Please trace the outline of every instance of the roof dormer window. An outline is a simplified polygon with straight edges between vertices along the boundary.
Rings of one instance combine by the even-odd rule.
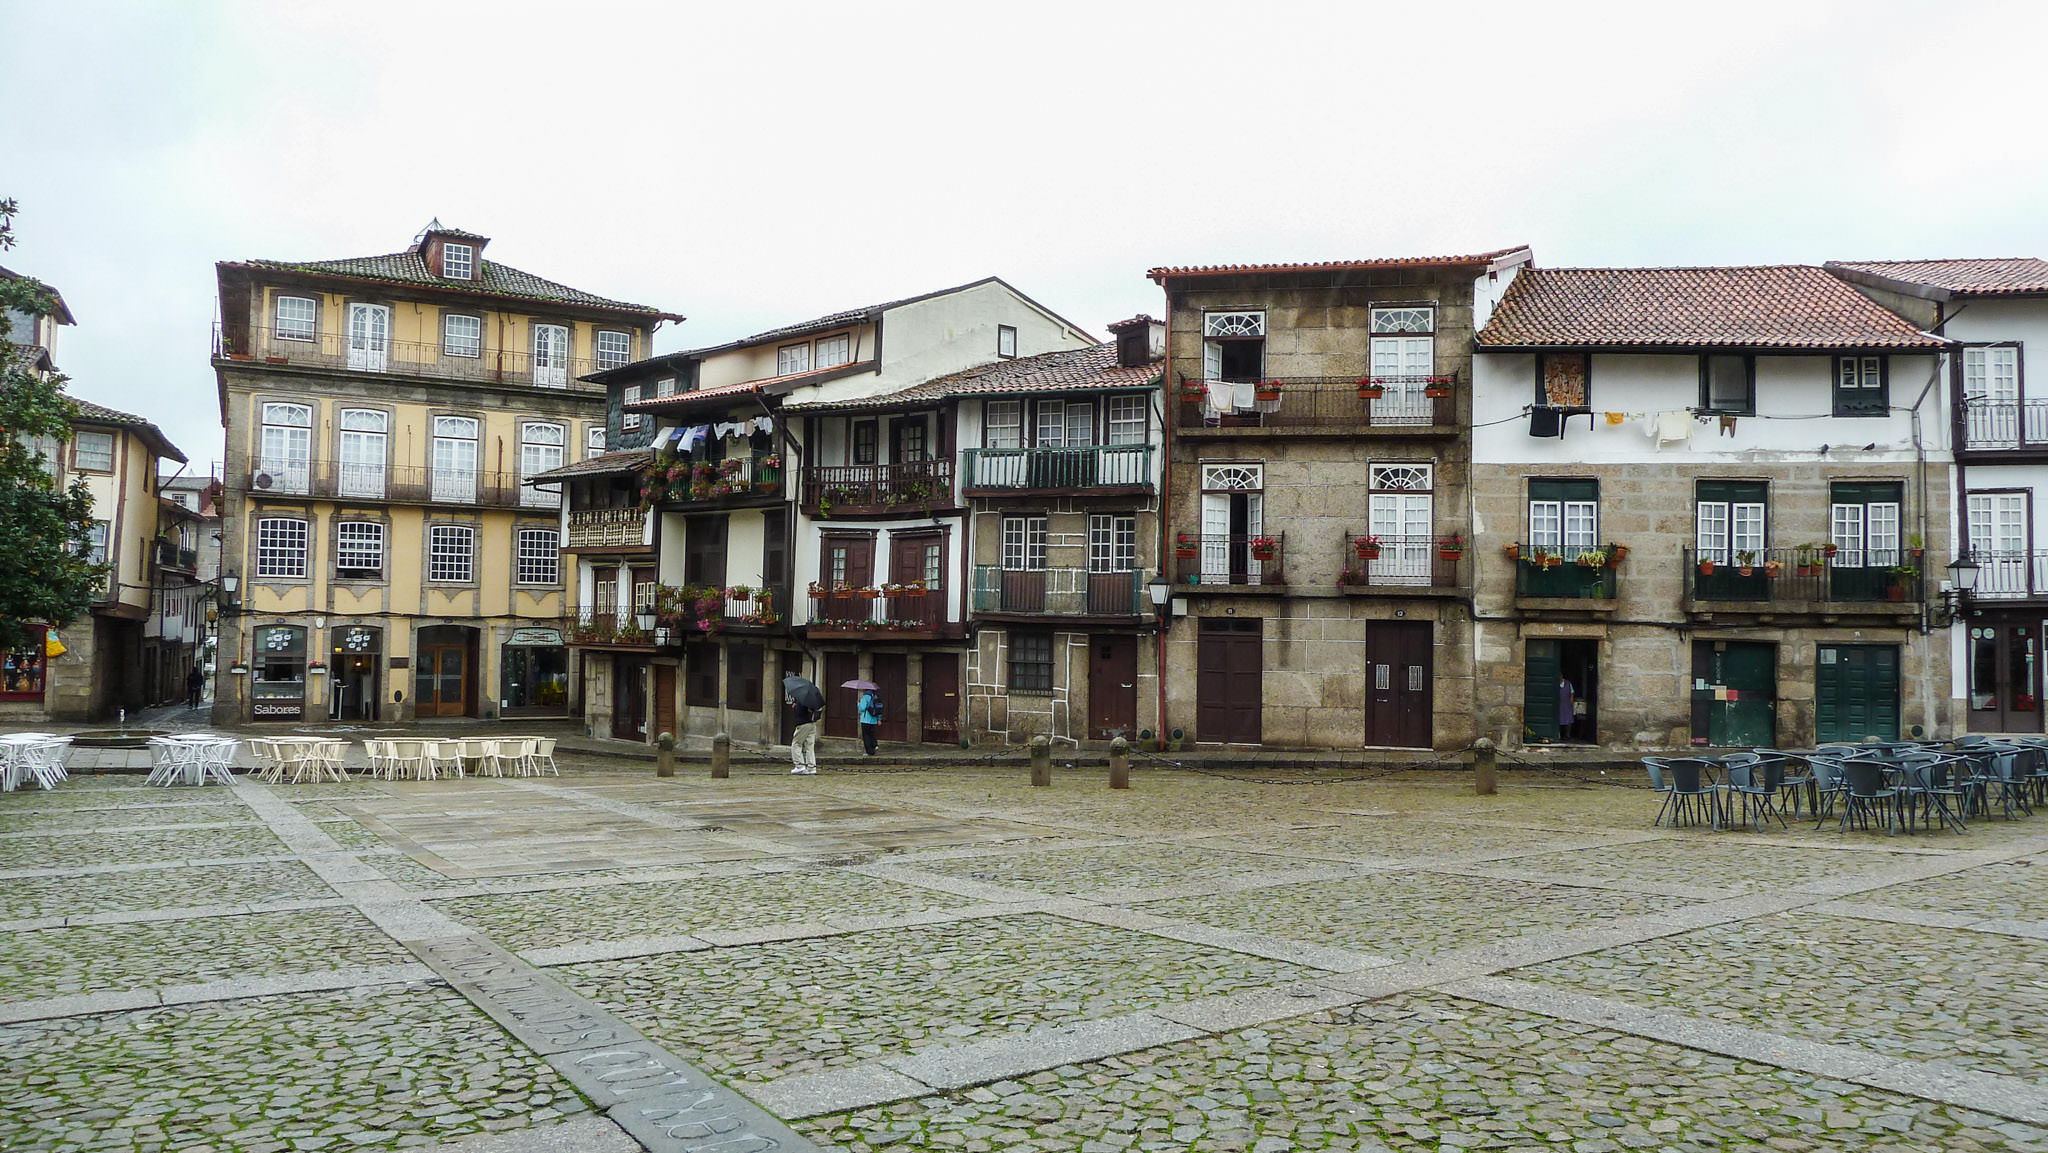
[[[451,279],[469,280],[473,278],[474,258],[474,248],[470,245],[449,242],[443,244],[442,262],[444,275]]]

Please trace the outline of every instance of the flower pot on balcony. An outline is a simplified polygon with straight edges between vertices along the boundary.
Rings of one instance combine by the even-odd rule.
[[[1452,390],[1447,386],[1429,386],[1424,389],[1424,397],[1431,399],[1448,399],[1452,394]]]
[[[1206,389],[1197,385],[1183,384],[1180,389],[1180,397],[1183,403],[1192,403],[1197,404],[1205,402],[1207,395]]]
[[[1255,388],[1255,401],[1266,403],[1278,403],[1281,399],[1282,394],[1280,389]]]
[[[1905,594],[1905,590],[1902,586],[1894,585],[1886,588],[1886,599],[1891,602],[1903,602]]]
[[[285,364],[289,363],[289,358],[282,356],[265,356],[265,362],[271,364]]]
[[[1743,565],[1738,567],[1738,571],[1739,575],[1746,578],[1754,575],[1755,570],[1753,566],[1749,565]]]
[[[1448,560],[1455,560],[1461,557],[1464,550],[1460,548],[1439,548],[1438,552],[1441,559]]]
[[[1362,399],[1374,400],[1383,398],[1385,389],[1381,386],[1377,385],[1362,385],[1357,389],[1358,396]]]
[[[1772,579],[1779,577],[1782,571],[1782,562],[1768,561],[1763,566],[1766,577]]]
[[[1360,559],[1369,561],[1378,559],[1381,552],[1381,546],[1375,543],[1359,541],[1354,543],[1354,549]]]
[[[864,599],[872,600],[880,598],[882,594],[880,589],[870,587],[858,590],[858,595]]]
[[[1198,554],[1198,548],[1191,546],[1175,546],[1175,556],[1180,559],[1194,559]]]
[[[1709,560],[1704,560],[1699,563],[1699,572],[1703,575],[1711,576],[1715,571],[1716,567],[1716,562]]]
[[[1822,552],[1825,557],[1832,559],[1838,554],[1838,546],[1832,543],[1822,546]]]
[[[1519,559],[1520,553],[1520,545],[1517,541],[1503,545],[1503,551],[1507,559],[1511,561]]]
[[[1249,549],[1251,557],[1262,562],[1272,560],[1276,554],[1277,549],[1273,546],[1254,546]]]

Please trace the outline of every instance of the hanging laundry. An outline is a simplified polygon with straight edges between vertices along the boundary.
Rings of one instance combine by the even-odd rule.
[[[1252,382],[1230,384],[1233,410],[1239,412],[1250,412],[1255,410],[1257,404],[1256,397],[1256,384]]]
[[[1618,426],[1623,424],[1626,418],[1624,413],[1618,412],[1605,412],[1605,417],[1606,423],[1611,426]]]
[[[1691,412],[1684,410],[1679,410],[1655,415],[1654,435],[1658,445],[1677,443],[1689,443],[1694,431],[1694,422]]]
[[[1219,414],[1232,412],[1232,386],[1224,382],[1215,380],[1208,380],[1203,382],[1207,395],[1207,405],[1212,413]]]
[[[694,426],[682,432],[678,446],[678,451],[687,454],[693,452],[697,446],[710,434],[709,426]]]
[[[1722,414],[1719,418],[1719,429],[1721,434],[1733,438],[1736,428],[1737,416],[1729,414]]]
[[[1531,408],[1529,435],[1533,437],[1548,438],[1561,438],[1563,434],[1563,410],[1554,407],[1538,405]]]

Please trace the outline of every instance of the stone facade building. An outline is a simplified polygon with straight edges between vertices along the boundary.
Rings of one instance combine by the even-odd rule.
[[[1172,598],[1163,735],[1199,742],[1330,748],[1463,748],[1475,735],[1469,571],[1472,335],[1507,278],[1530,258],[1526,247],[1466,256],[1281,265],[1159,268],[1149,274],[1168,297],[1166,553]]]
[[[1473,454],[1477,731],[1513,746],[1597,744],[1609,747],[1798,746],[1950,730],[1950,652],[1926,570],[1946,557],[1951,533],[1945,339],[1878,305],[1817,266],[1684,269],[1520,269],[1476,339]]]

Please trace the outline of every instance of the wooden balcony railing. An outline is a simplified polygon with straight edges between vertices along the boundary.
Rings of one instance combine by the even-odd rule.
[[[567,549],[633,548],[642,546],[646,538],[645,529],[647,514],[638,508],[608,508],[604,509],[573,509],[568,513]]]
[[[1347,534],[1338,562],[1338,584],[1355,587],[1456,587],[1462,550],[1448,551],[1440,547],[1440,537],[1415,535],[1366,537]]]
[[[866,515],[901,515],[935,507],[951,507],[954,498],[952,460],[938,459],[890,464],[807,467],[804,472],[804,510],[820,516]]]
[[[975,613],[1112,617],[1141,617],[1147,610],[1143,570],[1137,569],[1095,573],[1082,568],[1006,569],[999,566],[977,566],[974,572],[972,608]]]
[[[302,338],[268,327],[230,330],[217,322],[213,325],[215,358],[256,363],[543,388],[603,392],[602,386],[583,383],[577,378],[616,365],[613,361],[478,347],[476,355],[458,355],[441,343],[362,338],[335,331],[315,332]]]
[[[1316,377],[1282,378],[1257,384],[1215,384],[1199,381],[1183,382],[1177,393],[1182,428],[1375,429],[1439,430],[1456,423],[1456,377],[1391,376],[1387,377]]]
[[[1239,534],[1231,535],[1179,534],[1175,542],[1176,572],[1180,584],[1195,586],[1264,587],[1284,585],[1285,536],[1283,532],[1269,536]]]
[[[1752,602],[1917,603],[1922,595],[1921,560],[1894,550],[1839,550],[1831,556],[1821,549],[1760,549],[1751,554],[1683,550],[1684,578],[1687,598],[1699,602]],[[1979,597],[1990,570],[1980,570]]]
[[[1048,448],[970,448],[963,451],[963,491],[977,493],[1112,489],[1128,491],[1152,490],[1152,446],[1145,444]]]
[[[947,598],[943,589],[891,590],[884,586],[869,586],[828,588],[815,583],[809,588],[810,610],[807,632],[812,636],[870,635],[875,633],[935,635],[951,623],[947,618]]]

